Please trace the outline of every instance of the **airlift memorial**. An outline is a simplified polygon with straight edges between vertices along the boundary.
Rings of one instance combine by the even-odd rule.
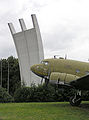
[[[42,41],[39,28],[36,17],[35,15],[32,15],[33,26],[35,26],[31,29],[27,30],[23,19],[19,19],[20,24],[22,31],[17,33],[16,32],[12,23],[10,23],[8,24],[15,44],[18,56],[20,69],[21,79],[21,81],[25,83],[26,86],[31,86],[32,83],[35,83],[36,85],[41,83],[41,82],[40,78],[45,79],[45,84],[48,85],[48,83],[57,85],[64,88],[65,87],[69,88],[67,89],[72,89],[76,90],[76,91],[74,95],[70,97],[70,104],[73,106],[79,106],[82,100],[82,90],[89,90],[89,63],[87,63],[79,61],[64,59],[58,59],[54,58],[50,59],[44,59],[44,55]],[[30,69],[31,67],[31,71]]]
[[[17,33],[16,32],[14,27],[12,23],[8,23],[10,29],[15,45],[16,48],[19,61],[20,71],[21,80],[22,84],[24,82],[26,86],[30,86],[31,84],[35,83],[36,85],[40,83],[40,78],[31,72],[30,68],[32,65],[40,63],[41,60],[44,59],[44,55],[42,41],[40,31],[36,17],[36,16],[34,13],[32,16],[31,14],[33,24],[33,28],[29,29],[27,29],[23,19],[19,19],[20,24],[22,31]]]

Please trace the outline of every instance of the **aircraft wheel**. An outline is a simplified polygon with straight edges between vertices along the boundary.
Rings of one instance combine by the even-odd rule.
[[[72,96],[70,99],[70,104],[73,106],[79,106],[82,100],[81,101],[81,96],[79,95],[75,96]]]

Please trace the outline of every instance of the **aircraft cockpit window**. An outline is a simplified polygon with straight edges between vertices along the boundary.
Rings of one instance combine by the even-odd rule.
[[[79,73],[81,71],[78,69],[77,68],[76,73]]]
[[[43,63],[46,65],[48,65],[48,62]]]
[[[49,62],[45,61],[40,62],[45,65],[48,65],[48,63]]]

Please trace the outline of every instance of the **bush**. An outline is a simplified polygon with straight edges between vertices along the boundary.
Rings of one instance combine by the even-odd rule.
[[[76,92],[76,90],[67,88],[63,89],[65,88],[58,88],[58,86],[55,87],[54,85],[47,84],[49,85],[47,87],[44,83],[43,85],[39,85],[37,86],[33,85],[30,87],[26,87],[24,86],[16,90],[15,95],[14,93],[14,98],[15,102],[52,102],[65,101],[69,101],[69,99],[72,95],[73,97]],[[84,91],[82,95],[83,95],[82,98],[83,96],[83,100],[89,100],[89,91]]]
[[[30,93],[31,93],[30,89],[32,88],[28,87],[20,87],[22,88],[18,88],[15,92],[14,97],[15,102],[29,102]]]
[[[43,102],[47,102],[52,101],[50,102],[54,101],[54,99],[55,89],[50,85],[46,86],[45,84],[43,85],[39,85],[36,89],[34,93],[34,101]]]
[[[12,96],[6,91],[7,90],[1,87],[0,88],[0,103],[2,103],[13,102],[14,100]]]
[[[57,90],[56,92],[54,87],[50,85],[46,86],[45,84],[41,85],[38,85],[38,87],[34,85],[33,85],[30,87],[22,87],[16,90],[15,95],[14,93],[14,98],[15,102],[48,102],[59,101],[63,101],[63,98],[61,94],[60,93],[59,94]]]

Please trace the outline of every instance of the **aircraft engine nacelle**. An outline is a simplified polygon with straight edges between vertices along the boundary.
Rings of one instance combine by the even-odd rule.
[[[63,73],[57,72],[52,72],[50,76],[50,78],[49,82],[52,83],[62,83],[60,84],[68,83],[73,80],[75,80],[79,78],[78,76],[70,74]]]

